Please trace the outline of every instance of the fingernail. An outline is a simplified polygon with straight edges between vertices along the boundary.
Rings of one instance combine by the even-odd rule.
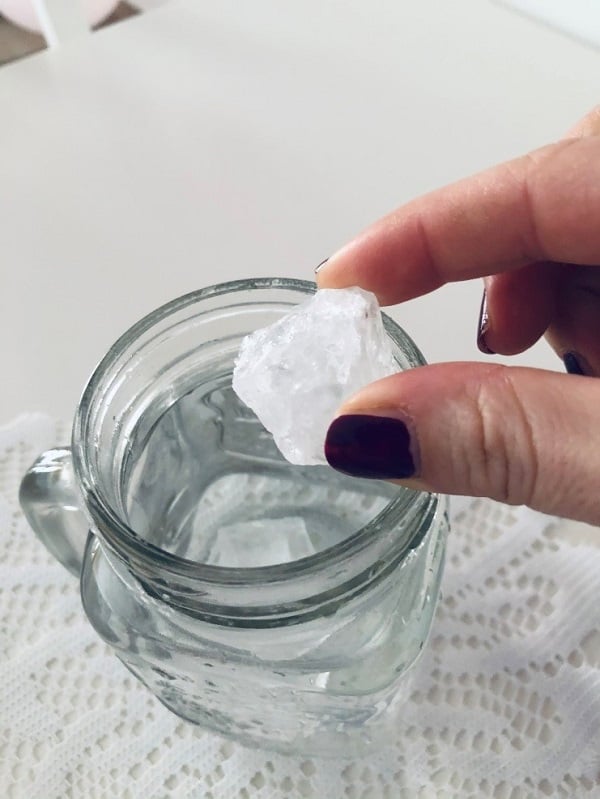
[[[485,354],[495,354],[493,350],[489,348],[486,342],[486,335],[489,329],[489,316],[487,306],[487,293],[484,288],[482,299],[479,316],[477,334],[477,345],[480,351]]]
[[[330,258],[325,258],[315,269],[315,274],[317,274],[327,262],[329,259]]]
[[[333,468],[346,474],[358,477],[386,479],[404,479],[414,476],[416,472],[415,460],[411,451],[411,436],[405,423],[396,418],[359,414],[361,415],[343,415],[335,419],[330,426],[326,437],[325,448],[325,455],[328,462]]]
[[[564,354],[563,359],[566,371],[570,374],[581,375],[586,375],[586,371],[583,369],[581,356],[573,352],[568,352]]]

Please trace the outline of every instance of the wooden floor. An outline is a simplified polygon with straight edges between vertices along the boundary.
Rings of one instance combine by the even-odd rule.
[[[15,26],[0,15],[0,66],[44,49],[46,45],[43,37]],[[127,3],[121,2],[111,16],[98,27],[104,27],[127,18],[139,12]]]

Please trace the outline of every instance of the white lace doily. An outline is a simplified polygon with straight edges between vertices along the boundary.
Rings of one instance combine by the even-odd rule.
[[[414,691],[398,724],[398,738],[389,750],[356,762],[303,760],[248,750],[180,721],[155,700],[98,638],[85,619],[76,581],[49,556],[27,525],[17,504],[18,483],[25,470],[43,449],[68,441],[67,428],[43,415],[22,417],[0,431],[0,790],[6,799],[161,799],[281,799],[287,796],[302,799],[529,799],[533,797],[600,797],[600,530],[583,525],[560,523],[525,509],[510,509],[486,500],[455,501],[443,591],[429,646],[417,667]]]

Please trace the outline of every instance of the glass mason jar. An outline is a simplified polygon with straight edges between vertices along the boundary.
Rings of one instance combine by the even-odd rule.
[[[233,365],[241,339],[252,330],[270,324],[316,289],[313,283],[283,279],[253,279],[217,285],[177,299],[146,316],[119,339],[97,367],[84,392],[74,419],[72,446],[43,453],[23,479],[19,498],[30,524],[55,556],[80,579],[83,605],[90,622],[128,668],[178,716],[243,743],[296,754],[351,755],[383,742],[409,686],[407,673],[426,641],[439,590],[447,528],[445,499],[382,482],[345,477],[326,466],[294,467],[282,458],[270,436],[230,388]],[[425,363],[409,337],[388,317],[383,318],[400,369]]]

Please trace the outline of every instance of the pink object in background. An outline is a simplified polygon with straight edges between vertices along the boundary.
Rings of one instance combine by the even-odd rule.
[[[0,13],[10,21],[19,26],[40,33],[42,29],[33,0],[0,0]],[[82,0],[82,5],[90,26],[95,25],[105,19],[118,5],[119,0]]]

